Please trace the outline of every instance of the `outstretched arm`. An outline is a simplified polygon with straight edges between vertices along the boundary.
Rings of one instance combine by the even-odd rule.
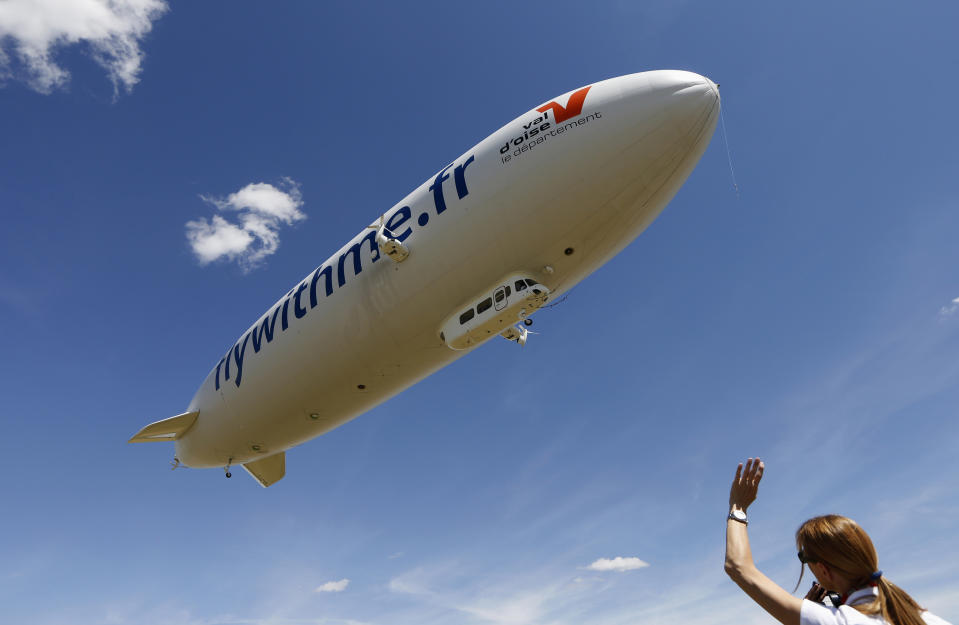
[[[758,570],[753,560],[749,543],[746,523],[731,519],[727,519],[725,571],[747,594],[772,616],[785,625],[799,625],[802,600],[792,595]],[[756,499],[758,486],[764,472],[764,463],[758,458],[749,458],[745,464],[739,464],[730,492],[729,504],[731,512],[737,510],[745,513],[749,505]]]

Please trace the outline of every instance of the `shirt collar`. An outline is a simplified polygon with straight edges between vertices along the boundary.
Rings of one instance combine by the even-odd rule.
[[[878,588],[874,586],[869,586],[871,587],[862,588],[855,591],[848,595],[843,605],[853,605],[871,600],[871,597],[878,597]]]

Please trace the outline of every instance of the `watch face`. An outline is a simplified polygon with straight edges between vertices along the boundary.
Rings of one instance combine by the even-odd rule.
[[[744,512],[740,510],[735,510],[731,512],[731,516],[738,520],[745,521],[747,517],[745,512]]]

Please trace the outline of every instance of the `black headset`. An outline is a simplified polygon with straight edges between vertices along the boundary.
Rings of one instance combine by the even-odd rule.
[[[824,598],[823,603],[838,608],[843,604],[842,598],[840,594],[835,592],[827,592]],[[829,603],[827,604],[825,599],[828,599]]]

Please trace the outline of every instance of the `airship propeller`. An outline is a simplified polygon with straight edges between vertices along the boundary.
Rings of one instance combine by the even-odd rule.
[[[380,216],[377,224],[367,226],[366,228],[376,230],[376,242],[380,252],[392,260],[398,263],[406,260],[410,253],[409,249],[386,228],[385,219],[385,214]]]

